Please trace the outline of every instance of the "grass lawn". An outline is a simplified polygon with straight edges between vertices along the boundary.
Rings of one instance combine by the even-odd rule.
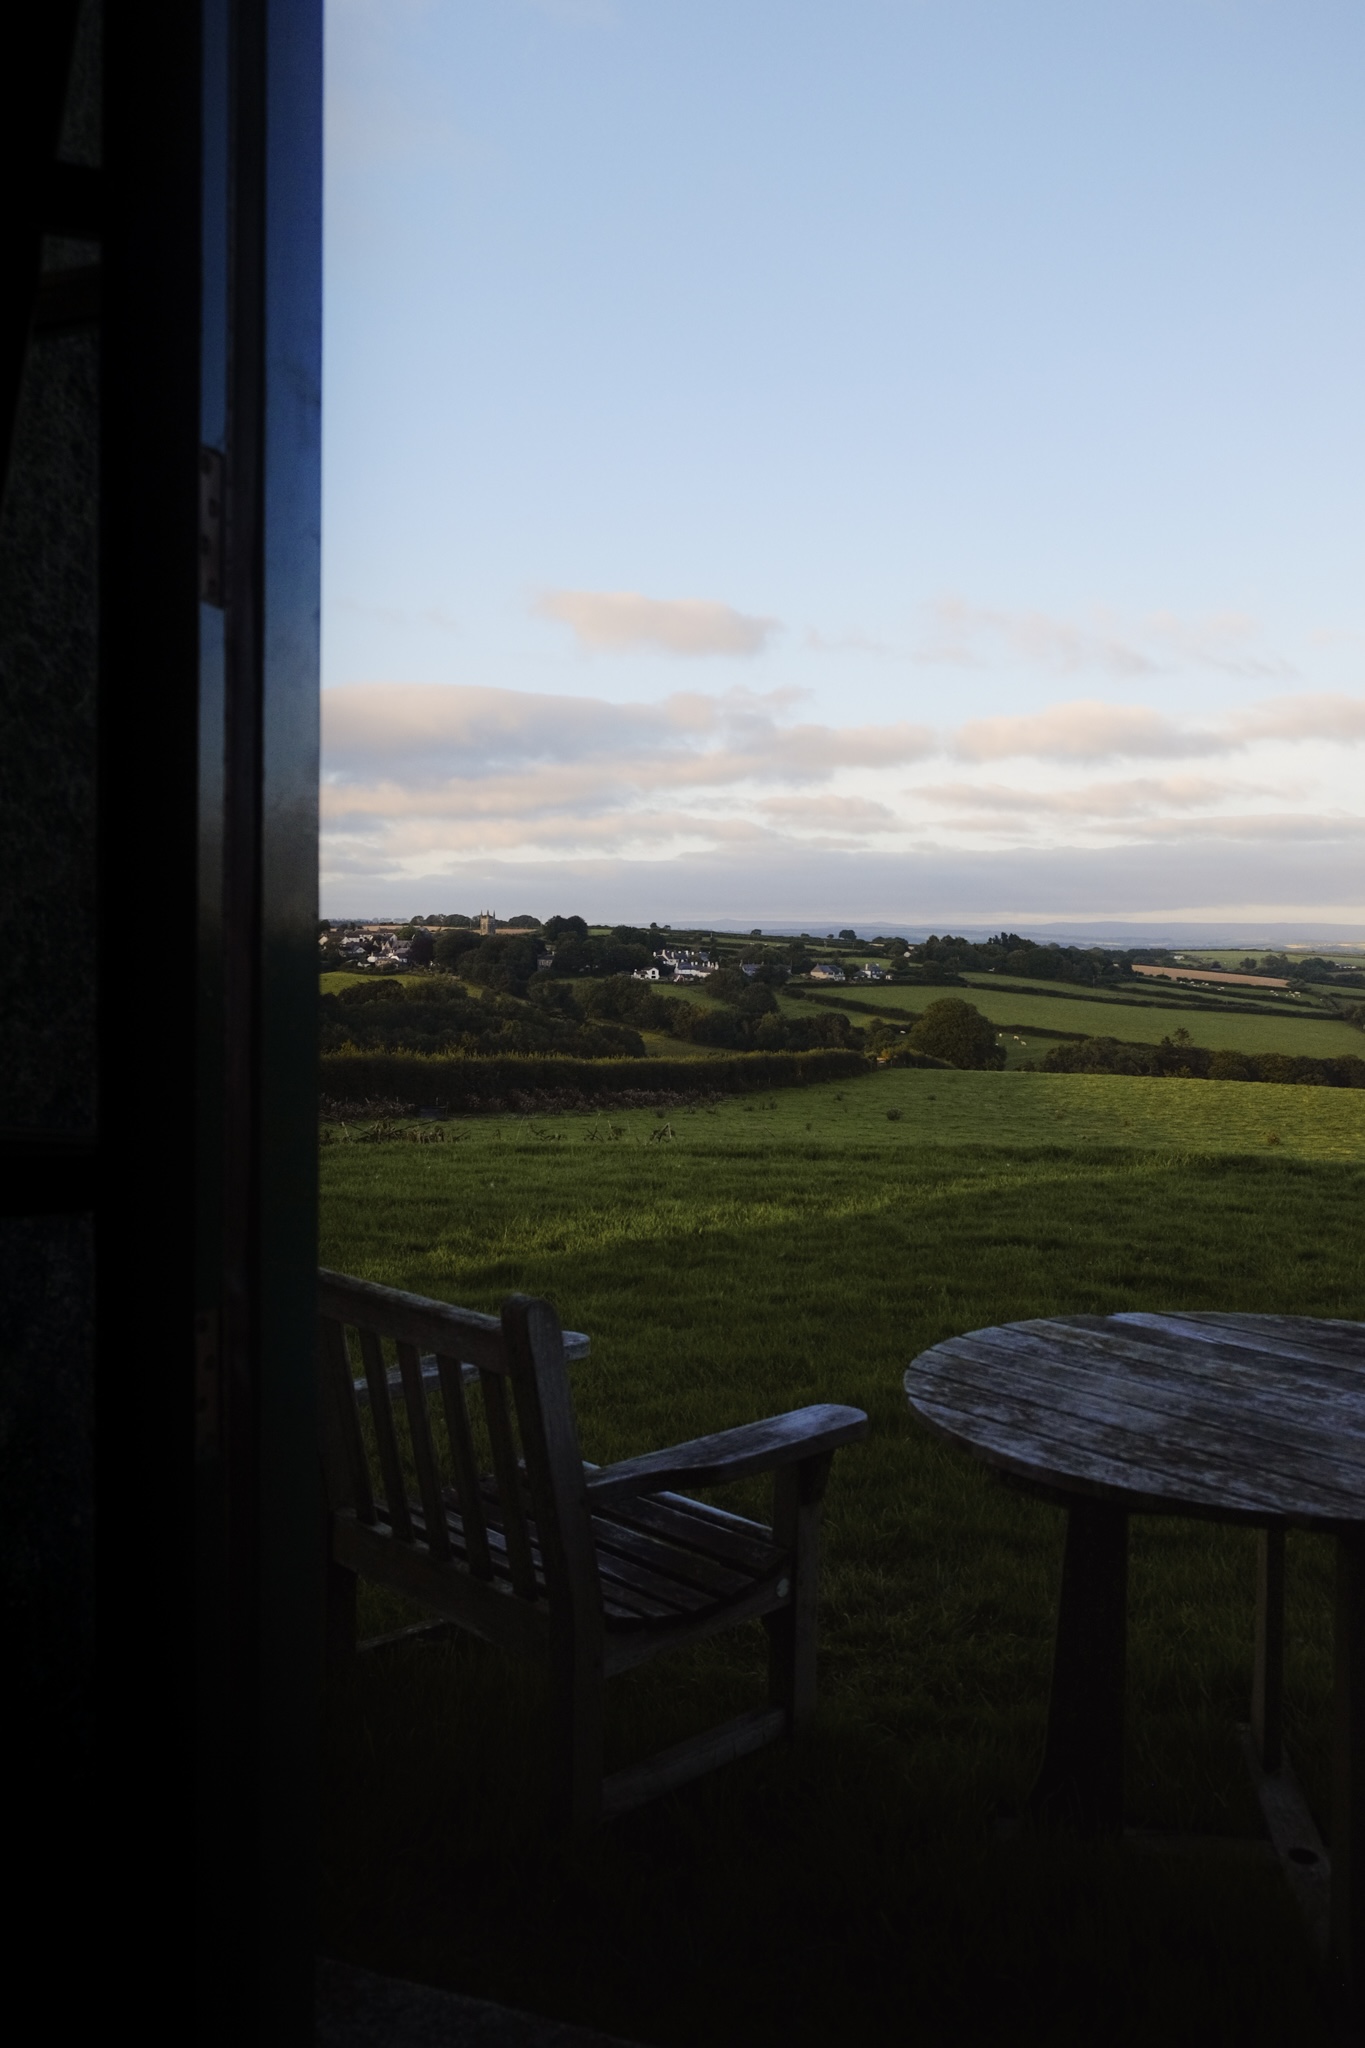
[[[461,1120],[440,1144],[331,1144],[323,1151],[323,1261],[342,1269],[490,1310],[513,1288],[547,1293],[594,1347],[574,1378],[585,1455],[602,1461],[815,1399],[850,1400],[870,1412],[871,1438],[838,1457],[827,1513],[821,1625],[821,1714],[808,1742],[741,1762],[609,1828],[589,1850],[556,1847],[544,1834],[539,1678],[473,1642],[379,1652],[329,1693],[322,1945],[329,1954],[675,2048],[963,2042],[1189,2044],[1327,2041],[1310,1962],[1276,1869],[1208,1850],[1178,1858],[1036,1838],[997,1842],[989,1815],[1027,1790],[1042,1734],[1062,1519],[911,1426],[899,1382],[909,1358],[949,1332],[1052,1312],[1183,1305],[1365,1317],[1365,1094],[1327,1089],[908,1070],[685,1112]],[[1247,1713],[1255,1541],[1248,1533],[1177,1521],[1134,1521],[1127,1805],[1133,1825],[1253,1839],[1256,1819],[1231,1730]],[[611,1760],[625,1761],[758,1700],[762,1635],[755,1625],[628,1675],[609,1688]],[[1327,1769],[1331,1554],[1320,1539],[1290,1542],[1289,1744],[1311,1797],[1322,1805]],[[369,1626],[406,1618],[372,1600]]]

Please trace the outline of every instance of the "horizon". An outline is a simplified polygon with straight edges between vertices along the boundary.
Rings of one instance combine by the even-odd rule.
[[[940,921],[936,924],[844,919],[831,932],[814,929],[824,920],[781,920],[755,926],[741,919],[697,920],[641,925],[639,921],[584,918],[590,929],[610,930],[615,925],[631,924],[637,929],[709,933],[719,937],[808,938],[817,943],[839,942],[839,930],[854,930],[857,945],[895,936],[913,943],[951,934],[975,940],[1006,929],[1033,943],[1071,945],[1088,943],[1120,951],[1126,946],[1178,950],[1182,947],[1225,948],[1242,947],[1251,952],[1309,952],[1326,948],[1340,952],[1365,952],[1365,926],[1351,925],[1329,928],[1314,938],[1290,937],[1301,926],[1144,924],[1137,921],[1104,925],[1067,924],[1021,928],[1006,920],[996,925]],[[477,918],[478,912],[363,913],[335,911],[326,921],[332,924],[358,923],[380,927],[422,922],[454,914]],[[542,925],[550,916],[580,914],[557,911],[537,920]],[[508,918],[536,914],[513,910]],[[499,929],[508,922],[499,916]]]
[[[817,0],[536,0],[395,9],[331,0],[327,13],[323,908],[409,895],[578,900],[718,928],[758,899],[782,924],[837,899],[882,907],[879,925],[1365,929],[1365,609],[1361,594],[1365,267],[1356,226],[1365,185],[1365,17],[1334,0],[1223,9],[1175,0],[1096,11],[1077,0],[817,4]]]

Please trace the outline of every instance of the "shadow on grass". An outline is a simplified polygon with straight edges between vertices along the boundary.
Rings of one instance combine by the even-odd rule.
[[[809,1742],[748,1759],[610,1828],[590,1850],[557,1847],[544,1832],[544,1694],[536,1674],[471,1641],[377,1652],[328,1695],[323,1947],[343,1959],[552,2014],[665,2048],[840,2042],[1253,2043],[1327,2039],[1310,1961],[1280,1877],[1251,1851],[1257,1823],[1231,1730],[1245,1716],[1251,1659],[1254,1540],[1247,1532],[1177,1521],[1134,1522],[1127,1798],[1132,1824],[1242,1838],[1247,1853],[1193,1852],[1182,1861],[1041,1838],[996,1841],[989,1816],[1025,1792],[1041,1747],[1062,1520],[911,1427],[899,1387],[908,1358],[950,1331],[1048,1313],[1173,1306],[1360,1315],[1359,1170],[1286,1161],[976,1151],[869,1159],[819,1148],[660,1159],[663,1148],[506,1149],[493,1168],[491,1142],[443,1156],[366,1147],[363,1165],[328,1158],[326,1263],[485,1308],[515,1287],[548,1293],[594,1346],[574,1385],[586,1455],[604,1460],[813,1399],[852,1400],[872,1414],[872,1437],[837,1460],[827,1513],[821,1624],[822,1712]],[[743,1629],[614,1681],[608,1692],[613,1763],[643,1754],[761,1697],[761,1640]],[[1321,1811],[1327,1753],[1330,1557],[1323,1542],[1290,1542],[1288,1710],[1296,1766]],[[375,1606],[370,1627],[406,1619]]]

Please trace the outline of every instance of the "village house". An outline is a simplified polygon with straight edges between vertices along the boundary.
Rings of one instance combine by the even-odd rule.
[[[703,979],[717,970],[718,962],[706,954],[683,948],[669,948],[656,950],[655,959],[672,969],[672,979],[678,981]]]

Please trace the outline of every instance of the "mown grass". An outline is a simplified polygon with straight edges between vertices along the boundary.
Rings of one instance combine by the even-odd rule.
[[[870,1413],[871,1437],[837,1459],[826,1519],[819,1726],[806,1744],[742,1762],[613,1827],[589,1850],[556,1847],[543,1830],[543,1695],[536,1675],[471,1643],[378,1653],[329,1696],[323,1945],[346,1958],[677,2048],[829,2042],[1232,2043],[1327,2039],[1312,1967],[1276,1870],[1197,1851],[1176,1860],[1039,1838],[997,1842],[989,1815],[1027,1790],[1044,1723],[1062,1519],[912,1426],[899,1384],[907,1360],[949,1332],[1051,1312],[1185,1306],[1365,1316],[1365,1104],[1348,1092],[1228,1084],[911,1072],[683,1113],[464,1121],[443,1145],[333,1145],[323,1153],[323,1260],[343,1269],[488,1309],[514,1288],[547,1293],[594,1347],[574,1378],[585,1456],[605,1460],[814,1399],[852,1400]],[[1134,1826],[1252,1839],[1257,1825],[1231,1732],[1247,1710],[1255,1540],[1248,1533],[1177,1521],[1135,1522],[1127,1807]],[[744,1629],[612,1684],[612,1759],[624,1761],[752,1702],[761,1694],[761,1637]],[[1320,1812],[1326,1791],[1330,1553],[1319,1539],[1290,1542],[1290,1748]],[[402,1617],[371,1602],[370,1626]]]

